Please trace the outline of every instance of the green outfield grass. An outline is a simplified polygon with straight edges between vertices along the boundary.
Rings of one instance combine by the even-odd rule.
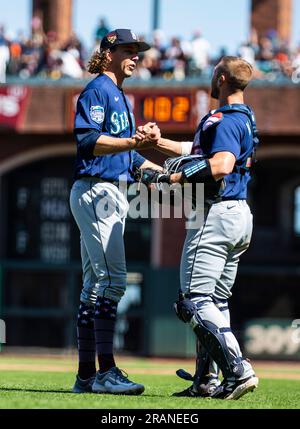
[[[131,396],[120,396],[89,394],[76,395],[69,392],[74,381],[74,374],[73,361],[66,359],[50,359],[21,358],[13,357],[7,358],[0,356],[0,409],[137,409],[300,409],[300,382],[297,370],[287,368],[286,371],[291,377],[294,370],[296,380],[283,378],[279,379],[261,378],[258,389],[237,401],[228,401],[192,398],[174,398],[170,396],[173,392],[181,390],[190,385],[174,375],[154,373],[163,369],[172,371],[178,368],[178,363],[170,362],[161,363],[145,359],[121,362],[121,366],[130,372],[130,378],[137,382],[145,384],[146,389],[143,395],[137,397]],[[3,369],[5,365],[19,365],[20,369]],[[39,370],[39,366],[49,364],[49,371]],[[284,377],[284,369],[280,367],[280,376]],[[61,366],[60,372],[54,370],[57,366]],[[23,365],[28,365],[28,370],[24,370]],[[133,373],[135,368],[137,373]]]

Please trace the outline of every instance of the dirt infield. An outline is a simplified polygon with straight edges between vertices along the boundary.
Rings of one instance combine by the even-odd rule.
[[[22,371],[45,372],[76,372],[77,360],[76,355],[70,354],[64,355],[42,354],[44,355],[29,354],[19,355],[21,354],[0,353],[0,371]],[[177,369],[182,367],[193,373],[194,367],[194,359],[141,358],[118,356],[118,363],[121,367],[135,374],[151,374],[174,375]],[[300,362],[253,361],[252,362],[258,377],[262,378],[277,379],[289,379],[300,380]]]

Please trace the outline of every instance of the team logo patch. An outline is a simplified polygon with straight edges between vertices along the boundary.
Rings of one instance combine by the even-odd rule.
[[[113,44],[116,40],[117,38],[117,34],[115,32],[111,32],[107,34],[106,37],[109,43]]]
[[[91,106],[90,111],[90,116],[93,121],[100,124],[101,123],[104,121],[104,108],[101,106]]]
[[[203,131],[205,131],[209,128],[214,125],[216,125],[223,120],[223,114],[220,112],[219,112],[212,115],[207,119],[203,125]]]
[[[137,41],[138,41],[138,38],[135,33],[131,31],[132,38]]]

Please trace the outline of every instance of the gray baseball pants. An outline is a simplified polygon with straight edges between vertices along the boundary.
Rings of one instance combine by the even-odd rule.
[[[201,319],[209,321],[219,328],[230,328],[230,323],[228,315],[223,313],[219,307],[215,304],[214,299],[227,300],[232,294],[231,290],[236,277],[239,259],[249,246],[252,233],[252,215],[246,200],[230,200],[213,204],[206,215],[204,223],[200,229],[188,229],[183,250],[181,264],[181,288],[183,293],[190,295],[192,301],[196,304],[198,313]],[[238,357],[242,356],[238,342],[232,332],[226,332],[224,336],[227,347],[232,354]],[[244,360],[245,372],[241,378],[245,378],[253,374],[252,366]]]
[[[123,238],[128,205],[126,197],[114,184],[91,178],[83,178],[75,181],[70,194],[70,207],[81,234],[81,253],[83,273],[83,287],[80,300],[89,305],[94,305],[98,296],[102,296],[118,302],[125,292],[127,275],[124,244]]]

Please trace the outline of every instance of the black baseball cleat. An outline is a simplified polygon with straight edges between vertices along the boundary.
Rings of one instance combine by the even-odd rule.
[[[179,397],[211,397],[211,395],[215,392],[218,387],[220,382],[217,378],[213,377],[211,377],[206,383],[204,382],[200,384],[198,388],[197,388],[193,385],[186,389],[180,392],[176,392],[172,394],[172,396]]]
[[[201,394],[193,390],[193,386],[190,386],[190,387],[182,391],[173,393],[172,396],[175,397],[197,397],[202,396]]]
[[[247,393],[253,391],[257,387],[259,382],[258,378],[253,375],[245,379],[232,381],[228,380],[223,380],[220,386],[218,386],[214,393],[210,397],[214,399],[236,400],[240,398]]]

